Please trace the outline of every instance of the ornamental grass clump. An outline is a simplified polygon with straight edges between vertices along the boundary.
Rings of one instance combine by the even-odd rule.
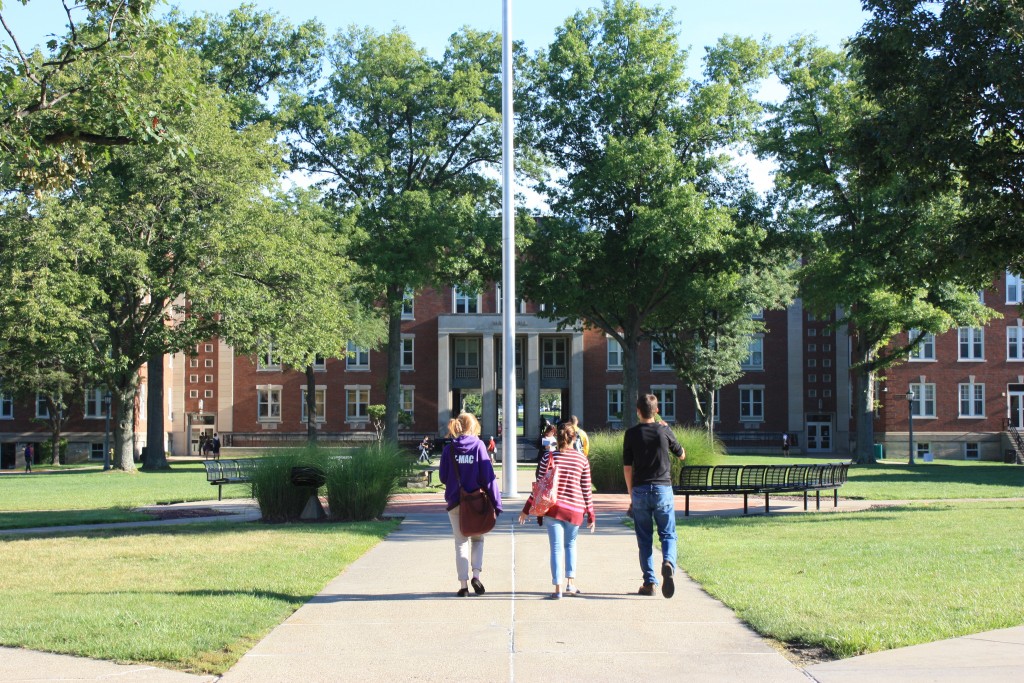
[[[341,521],[364,521],[380,518],[391,496],[398,484],[398,478],[404,467],[406,459],[397,445],[387,442],[382,442],[350,450],[344,457],[332,459],[326,471],[328,501],[331,519]]]
[[[258,460],[251,476],[252,497],[258,502],[263,521],[276,523],[298,521],[304,508],[310,497],[310,488],[294,486],[291,481],[292,467],[313,467],[325,471],[328,460],[326,452],[315,448],[303,449],[285,449],[273,455],[264,457]]]
[[[592,482],[597,491],[606,493],[625,492],[622,455],[624,431],[589,432],[591,470]],[[672,464],[672,472],[673,482],[677,482],[681,468],[685,465],[713,465],[725,452],[724,447],[719,441],[708,441],[707,432],[701,429],[677,427],[672,428],[677,440],[686,449],[687,457],[684,463],[673,457]]]

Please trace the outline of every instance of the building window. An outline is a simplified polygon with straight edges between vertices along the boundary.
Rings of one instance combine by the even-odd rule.
[[[809,390],[808,391],[808,397],[811,398],[817,398],[818,391],[815,389],[811,389]]]
[[[457,338],[455,341],[455,364],[456,368],[479,368],[479,340],[476,338]]]
[[[980,459],[980,448],[978,442],[968,442],[964,444],[964,459],[969,460],[976,460]]]
[[[826,389],[827,390],[823,390],[822,394],[823,398],[831,398],[833,394],[832,390]]]
[[[910,385],[910,389],[914,394],[914,399],[910,402],[911,406],[911,412],[914,417],[927,418],[936,418],[935,405],[935,384],[931,383],[918,383]]]
[[[90,460],[98,460],[102,461],[104,458],[103,449],[103,445],[102,441],[97,443],[90,443],[90,451],[89,456]]]
[[[936,360],[935,351],[935,335],[931,333],[925,333],[921,338],[917,346],[910,351],[909,358],[910,361],[932,361]],[[908,336],[908,343],[912,341],[919,336],[920,330],[911,329]]]
[[[623,414],[623,390],[621,386],[607,387],[607,419],[612,422],[618,422],[622,420]]]
[[[822,376],[822,379],[823,383],[831,383],[832,381],[832,375],[830,374],[826,374]]]
[[[659,413],[664,420],[668,422],[676,422],[676,388],[673,386],[651,386],[651,393],[657,397],[659,404]]]
[[[258,421],[279,422],[281,419],[281,386],[257,386],[258,412]]]
[[[408,386],[404,385],[400,387],[400,409],[412,416],[414,415],[414,386]]]
[[[403,335],[401,341],[401,370],[414,370],[414,339],[413,335]]]
[[[403,295],[401,317],[404,320],[410,320],[414,319],[414,293],[412,289],[406,288]]]
[[[105,417],[105,413],[103,404],[104,388],[91,388],[85,391],[84,408],[84,413],[86,418],[93,419],[97,419]]]
[[[822,351],[826,353],[828,353],[832,351],[832,345],[830,344],[823,344],[822,347]]]
[[[808,344],[807,347],[807,352],[812,353],[818,352],[817,351],[817,345],[815,344]]]
[[[652,341],[651,344],[651,366],[652,370],[670,370],[671,368],[668,358],[668,354],[659,343]]]
[[[764,387],[746,387],[740,386],[740,417],[741,421],[764,421],[764,416],[763,408],[764,402]]]
[[[817,366],[817,360],[813,358],[807,360],[807,367],[810,368],[816,368]]]
[[[212,374],[208,374],[204,376],[204,382],[207,383],[213,383],[214,379],[214,377]]]
[[[204,397],[207,398],[213,398],[213,391],[211,390],[205,390],[204,393]]]
[[[764,320],[764,308],[760,308],[751,313],[751,318],[755,320]]]
[[[985,385],[972,383],[959,385],[959,398],[960,412],[959,417],[968,417],[972,418],[985,416]]]
[[[453,289],[454,302],[453,309],[455,314],[474,314],[479,313],[479,295],[472,295],[461,292],[457,287]]]
[[[762,336],[757,336],[750,339],[748,346],[748,356],[740,366],[745,369],[763,369],[763,344],[764,340]]]
[[[314,401],[315,403],[315,422],[324,422],[326,419],[326,387],[318,386],[315,389]],[[307,402],[307,390],[304,386],[301,391],[301,420],[304,424],[308,422]]]
[[[313,364],[313,368],[314,372],[326,372],[326,360],[323,356],[317,355],[314,360]]]
[[[832,367],[832,359],[826,358],[822,360],[822,367],[824,368],[828,368]]]
[[[211,359],[207,359],[203,362],[206,368],[210,368],[214,367],[214,361]]]
[[[1022,279],[1020,275],[1011,273],[1007,270],[1006,277],[1006,304],[1018,304],[1022,303]]]
[[[807,377],[807,382],[810,383],[816,383],[817,381],[817,375],[815,374],[809,374]]]
[[[369,350],[361,347],[349,340],[347,347],[347,370],[353,370],[364,371],[370,369],[370,357]]]
[[[984,356],[983,332],[983,328],[976,328],[962,327],[958,329],[959,345],[959,360],[983,360]]]
[[[192,368],[197,368],[199,367],[199,363],[198,359],[192,357],[189,361],[189,367]]]
[[[189,383],[193,384],[198,383],[199,379],[197,374],[190,374],[189,377]]]
[[[817,329],[815,328],[808,328],[807,331],[807,336],[810,337],[816,337],[817,335]]]
[[[542,367],[547,368],[562,368],[566,367],[566,339],[561,337],[548,337],[542,339]]]
[[[1017,326],[1007,326],[1007,360],[1012,360],[1017,361],[1024,360],[1024,328],[1018,319]]]
[[[273,344],[269,344],[266,351],[259,355],[257,361],[257,369],[265,371],[270,370],[281,370],[280,356],[274,353]]]
[[[14,415],[13,405],[13,396],[5,394],[0,394],[0,419],[13,419]]]
[[[620,343],[615,339],[611,337],[607,337],[607,368],[610,370],[622,370],[622,349]]]
[[[923,459],[923,457],[926,453],[930,453],[930,443],[926,442],[915,442],[915,455],[917,459]]]
[[[45,396],[37,392],[36,396],[35,405],[36,418],[43,419],[49,419],[49,411]]]
[[[501,283],[496,283],[496,295],[497,313],[501,313],[503,310],[503,306],[504,302]],[[521,313],[526,313],[525,300],[517,296],[516,303],[516,312]]]
[[[205,345],[204,349],[206,353],[210,353],[213,352],[213,348],[212,344],[205,344]]]
[[[369,390],[370,386],[346,386],[346,421],[352,423],[362,423],[368,421]]]
[[[189,390],[189,398],[198,398],[198,390]]]

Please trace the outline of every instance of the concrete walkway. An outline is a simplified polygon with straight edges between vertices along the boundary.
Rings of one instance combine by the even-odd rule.
[[[533,523],[521,527],[513,523],[521,502],[510,501],[497,529],[487,536],[483,577],[487,594],[457,599],[451,531],[439,495],[398,496],[387,513],[406,517],[400,528],[350,567],[251,650],[221,680],[227,683],[274,681],[435,681],[471,678],[490,681],[558,680],[788,681],[910,683],[930,681],[1024,681],[1024,626],[800,668],[796,667],[681,573],[673,600],[635,595],[640,579],[633,533],[620,523],[627,499],[621,495],[597,495],[598,533],[579,535],[578,582],[585,595],[554,601],[544,599],[551,590],[546,533]],[[0,682],[117,680],[162,683],[210,683],[218,678],[17,649],[0,648]],[[193,507],[230,509],[232,516],[83,527],[76,529],[252,519],[252,501],[194,502]],[[742,514],[741,496],[692,498],[692,514]],[[802,513],[802,501],[772,500],[772,513]],[[840,500],[840,511],[863,509],[879,503]],[[823,502],[822,512],[834,510]]]

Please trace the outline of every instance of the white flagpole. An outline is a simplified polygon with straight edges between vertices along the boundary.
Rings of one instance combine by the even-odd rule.
[[[504,377],[502,382],[503,400],[503,430],[502,449],[503,477],[502,496],[510,498],[518,498],[517,459],[517,401],[515,355],[515,316],[516,312],[515,267],[514,182],[513,125],[513,65],[511,31],[512,27],[512,0],[503,0],[502,45],[502,164],[503,186],[502,210],[503,262],[502,299],[503,333],[502,340]]]

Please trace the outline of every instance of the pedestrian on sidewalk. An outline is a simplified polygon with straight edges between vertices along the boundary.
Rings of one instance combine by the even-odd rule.
[[[470,583],[476,594],[483,594],[486,590],[480,579],[483,563],[484,535],[468,537],[461,534],[459,518],[460,485],[468,494],[483,487],[499,515],[502,510],[502,501],[492,462],[485,444],[479,437],[481,427],[475,416],[464,412],[448,423],[448,437],[453,440],[445,447],[441,457],[439,473],[441,481],[445,483],[445,500],[455,542],[456,567],[461,587],[457,593],[459,597],[468,596]],[[472,569],[472,578],[470,582],[470,569]]]
[[[571,416],[571,421],[576,431],[576,449],[589,458],[589,449],[590,447],[588,434],[580,427],[578,418],[575,414]]]
[[[643,575],[643,584],[637,593],[641,595],[653,595],[658,584],[654,568],[653,543],[653,530],[656,523],[662,547],[662,593],[666,599],[674,595],[674,578],[676,559],[676,531],[675,508],[671,477],[672,464],[670,453],[685,460],[685,449],[679,444],[670,428],[663,423],[657,423],[658,401],[654,394],[644,394],[637,401],[638,424],[625,432],[623,450],[624,476],[631,501],[630,505],[639,551],[640,564]]]
[[[561,582],[564,575],[566,585],[564,592],[568,595],[580,595],[581,591],[575,583],[577,559],[576,543],[579,529],[586,517],[589,522],[589,528],[592,533],[597,525],[592,501],[590,461],[574,447],[577,434],[572,423],[567,421],[559,424],[557,430],[557,449],[542,456],[538,469],[538,480],[545,475],[549,467],[554,466],[557,473],[557,501],[539,520],[546,526],[550,545],[550,565],[554,590],[549,599],[560,599],[563,593]],[[535,501],[532,493],[519,516],[519,523],[524,524],[529,517]]]
[[[219,436],[215,432],[212,441],[212,453],[215,461],[219,461],[220,457],[221,447],[221,442]]]
[[[24,450],[25,469],[25,473],[31,473],[34,456],[34,449],[32,443],[27,443]]]

